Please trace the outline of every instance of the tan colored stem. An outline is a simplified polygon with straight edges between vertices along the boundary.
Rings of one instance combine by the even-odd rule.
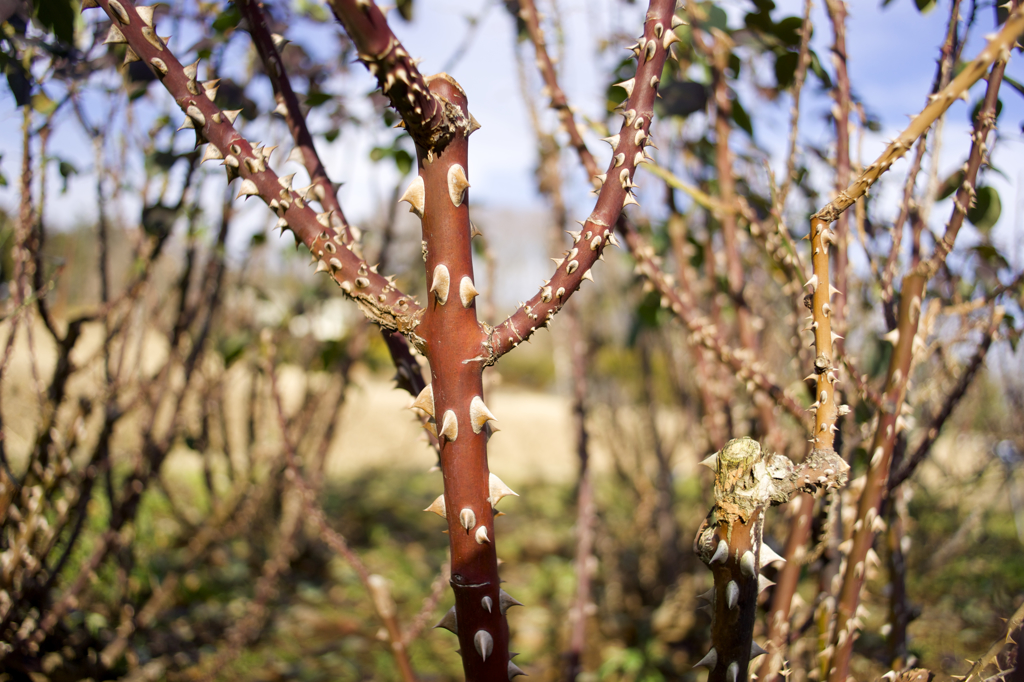
[[[832,201],[814,216],[828,223],[835,221],[839,215],[855,202],[893,163],[907,152],[921,134],[971,86],[981,78],[995,61],[1004,55],[1008,57],[1010,49],[1024,30],[1024,9],[1016,7],[997,34],[993,35],[978,56],[964,67],[958,76],[945,88],[912,120],[910,124],[858,178]]]

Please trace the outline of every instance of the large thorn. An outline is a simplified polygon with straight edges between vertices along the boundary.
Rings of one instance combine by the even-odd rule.
[[[756,573],[755,558],[753,552],[748,550],[741,556],[740,563],[741,572],[748,577],[752,577]]]
[[[752,659],[757,657],[768,653],[769,652],[762,647],[756,642],[752,640],[751,643],[751,647],[750,658]]]
[[[710,670],[714,669],[717,663],[717,652],[713,647],[703,658],[694,665],[694,667],[706,667]]]
[[[450,275],[447,267],[443,264],[439,264],[434,268],[432,282],[429,292],[434,293],[438,302],[443,306],[446,302],[449,294],[450,284]]]
[[[477,529],[475,533],[475,539],[478,544],[490,544],[490,539],[488,535],[487,527],[481,524]]]
[[[453,164],[449,169],[447,175],[449,195],[451,200],[455,207],[459,207],[462,203],[464,198],[465,190],[469,188],[470,184],[466,176],[465,171],[460,164]]]
[[[421,176],[417,176],[410,186],[406,190],[399,201],[406,201],[411,205],[410,211],[422,219],[424,214],[425,194],[424,181]]]
[[[729,552],[728,550],[728,546],[725,540],[720,540],[720,541],[709,563],[713,564],[717,562],[725,563],[728,557]]]
[[[254,181],[246,177],[241,184],[239,192],[235,199],[245,196],[259,195],[259,191]]]
[[[470,405],[470,411],[471,425],[474,433],[479,434],[487,422],[496,421],[495,417],[487,407],[480,396],[474,396]]]
[[[456,414],[451,410],[447,410],[444,415],[442,422],[441,430],[438,435],[446,438],[451,442],[457,441],[458,431],[458,426]]]
[[[731,610],[736,608],[738,604],[739,592],[739,588],[736,582],[730,580],[726,587],[726,602],[729,609]]]
[[[442,628],[448,630],[454,634],[458,635],[456,612],[454,605],[445,615],[440,622],[438,622],[433,628]]]
[[[446,518],[446,508],[444,494],[442,493],[425,509],[422,511],[432,512],[438,515],[442,518]]]
[[[714,453],[700,462],[700,464],[705,466],[709,468],[713,471],[717,471],[718,463],[718,453]]]
[[[493,650],[493,637],[485,630],[478,630],[475,634],[473,640],[475,649],[484,661],[490,656]]]
[[[511,661],[509,661],[508,666],[508,679],[511,681],[514,677],[519,676],[527,676],[527,674],[523,671]]]
[[[504,496],[519,496],[498,478],[494,473],[489,473],[489,496],[488,501],[493,508]]]
[[[499,590],[499,607],[502,615],[506,614],[507,610],[513,606],[522,606],[522,604],[503,590]]]
[[[428,414],[429,416],[434,417],[434,404],[432,384],[427,384],[421,391],[410,407],[419,409]]]
[[[737,682],[739,669],[739,664],[736,662],[732,662],[728,667],[726,673],[726,678],[727,682]]]
[[[779,555],[766,543],[762,543],[760,552],[761,558],[761,565],[764,566],[777,561],[786,561],[783,557]]]
[[[460,299],[465,309],[468,308],[479,293],[475,288],[473,281],[469,276],[464,276],[460,282]]]

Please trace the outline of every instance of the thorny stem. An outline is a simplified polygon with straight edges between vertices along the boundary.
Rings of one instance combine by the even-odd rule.
[[[301,498],[306,515],[318,526],[320,538],[349,563],[359,576],[360,580],[371,596],[376,611],[387,631],[391,650],[404,682],[415,682],[416,678],[410,663],[393,603],[381,593],[387,589],[381,585],[382,577],[371,574],[360,558],[349,546],[344,537],[330,526],[322,509],[316,501],[314,492],[306,481],[298,465],[293,446],[290,439],[278,388],[276,372],[272,361],[268,359],[265,364],[265,370],[271,381],[271,388],[278,425],[281,431],[283,447],[285,451],[288,476],[295,486]]]
[[[694,552],[714,573],[714,588],[701,597],[710,602],[712,614],[712,649],[698,664],[710,668],[708,682],[745,682],[749,679],[748,666],[751,659],[766,652],[752,640],[758,593],[770,585],[760,574],[761,567],[782,559],[763,543],[763,525],[767,507],[786,503],[798,492],[812,492],[840,487],[845,484],[849,467],[833,450],[813,450],[801,465],[796,466],[784,456],[764,453],[757,442],[746,437],[728,442],[724,449],[704,461],[715,473],[715,505],[702,524],[694,541]]]
[[[908,126],[858,178],[832,201],[814,216],[827,223],[835,221],[839,215],[855,202],[896,160],[903,156],[920,135],[964,92],[985,74],[986,70],[998,59],[1006,55],[1024,30],[1024,9],[1016,7],[997,34],[992,36],[985,47],[974,60],[967,64],[952,82],[932,99],[930,103],[914,118]]]
[[[879,515],[897,433],[903,428],[900,418],[916,344],[925,285],[945,260],[952,247],[968,207],[972,200],[978,171],[986,155],[988,134],[994,128],[997,97],[1008,54],[1000,55],[989,74],[983,105],[975,122],[970,153],[963,183],[956,196],[953,213],[942,239],[938,241],[931,258],[919,264],[903,279],[897,328],[877,428],[870,451],[872,455],[863,492],[859,501],[852,548],[846,559],[846,568],[837,605],[835,626],[831,639],[832,652],[826,668],[830,682],[845,682],[859,623],[856,614],[865,577],[865,560],[877,532],[886,526]],[[1015,18],[1024,26],[1024,14],[1017,7],[1006,25]]]
[[[265,70],[272,83],[279,106],[284,108],[287,125],[296,145],[293,155],[297,152],[312,181],[317,186],[312,189],[325,211],[334,213],[340,222],[338,230],[344,244],[359,253],[357,234],[345,217],[336,192],[317,153],[310,133],[280,56],[275,40],[267,26],[265,14],[261,9],[259,0],[243,0],[240,5],[258,53],[263,61]],[[386,330],[381,330],[396,368],[398,386],[407,390],[413,395],[418,395],[425,385],[420,368],[411,354],[405,339]]]
[[[559,84],[553,62],[548,53],[543,31],[540,26],[538,14],[534,0],[520,0],[519,16],[525,23],[529,37],[535,48],[537,65],[545,82],[546,93],[550,98],[550,106],[558,113],[559,119],[569,136],[571,144],[576,151],[591,181],[600,189],[601,183],[597,162],[585,144],[563,90]]]
[[[785,662],[790,631],[790,615],[801,572],[805,547],[811,535],[811,528],[814,515],[814,498],[810,494],[802,493],[791,501],[791,521],[789,525],[790,531],[783,554],[786,562],[778,573],[767,618],[768,629],[766,647],[768,655],[761,664],[757,678],[766,682],[772,682],[777,679],[778,674]]]
[[[832,50],[833,61],[836,72],[836,82],[833,94],[836,104],[833,110],[836,134],[836,163],[835,190],[840,191],[846,187],[850,178],[850,116],[851,104],[850,85],[847,67],[846,32],[847,9],[845,0],[825,0],[833,31],[834,40]],[[844,213],[839,216],[835,226],[836,237],[835,278],[838,290],[834,304],[834,313],[838,326],[842,330],[846,312],[847,268],[849,233],[849,216]],[[837,339],[836,352],[843,355],[843,339]]]
[[[813,274],[807,285],[811,288],[810,301],[811,313],[809,330],[813,332],[816,355],[813,365],[813,374],[807,378],[815,380],[815,402],[809,407],[815,411],[815,423],[812,435],[812,445],[817,448],[832,449],[838,416],[845,413],[850,408],[836,405],[835,384],[838,380],[835,371],[833,345],[839,336],[832,331],[831,323],[832,315],[831,296],[838,291],[831,285],[829,277],[829,245],[836,243],[836,235],[825,222],[813,217],[811,224],[810,239],[811,243]]]
[[[637,271],[651,282],[662,297],[663,306],[673,311],[690,329],[692,343],[701,345],[714,353],[724,365],[733,371],[737,379],[743,382],[749,392],[756,388],[766,393],[800,423],[806,425],[806,410],[773,379],[764,362],[753,361],[749,353],[742,349],[733,348],[720,340],[717,329],[707,318],[701,316],[690,298],[679,292],[670,279],[662,271],[655,259],[654,251],[627,220],[619,220],[617,227],[624,236],[628,247],[636,262]]]
[[[147,64],[187,115],[186,126],[195,128],[198,142],[211,141],[203,159],[222,159],[230,177],[243,177],[239,196],[259,195],[279,216],[278,227],[291,230],[313,254],[319,270],[329,272],[347,295],[354,299],[366,315],[383,328],[407,334],[414,346],[421,342],[415,331],[421,309],[412,299],[397,289],[391,281],[373,271],[364,261],[345,245],[335,230],[341,226],[341,219],[328,211],[318,214],[305,201],[315,197],[308,187],[303,196],[291,188],[290,178],[280,178],[266,166],[272,150],[247,142],[231,124],[238,112],[224,112],[214,105],[212,97],[216,84],[199,84],[196,73],[198,62],[185,69],[156,34],[153,27],[146,23],[129,0],[117,3],[118,10],[111,9],[110,0],[95,0],[114,22],[107,41],[127,43],[132,53]]]
[[[359,58],[378,80],[382,91],[402,117],[406,128],[416,144],[423,148],[431,161],[454,139],[471,134],[479,125],[467,112],[461,112],[448,100],[431,92],[411,57],[388,26],[385,16],[372,0],[329,0],[330,6],[359,51]]]
[[[432,427],[440,442],[440,461],[445,491],[429,509],[445,516],[448,523],[451,558],[451,581],[456,605],[440,624],[458,635],[466,679],[470,682],[506,679],[519,669],[509,660],[506,611],[512,602],[499,586],[494,526],[494,505],[506,492],[493,492],[499,480],[490,474],[487,463],[488,422],[495,419],[483,402],[482,363],[477,360],[486,332],[477,321],[468,200],[468,135],[459,133],[438,156],[433,151],[417,145],[419,174],[403,198],[421,218],[426,271],[430,300],[419,328],[424,340],[424,353],[430,362],[432,382],[418,399],[419,407],[435,418]],[[465,114],[468,100],[459,85],[446,74],[438,74],[426,80],[431,92]]]
[[[487,364],[493,364],[501,356],[530,337],[540,327],[546,325],[578,288],[584,278],[592,279],[591,268],[601,256],[606,245],[614,239],[614,226],[625,206],[636,203],[633,180],[636,168],[645,161],[655,95],[669,49],[678,39],[673,29],[674,0],[651,0],[646,17],[643,37],[631,48],[638,60],[636,75],[623,85],[630,94],[620,106],[624,120],[619,133],[607,139],[614,153],[606,174],[597,177],[603,182],[595,208],[578,232],[573,232],[573,247],[561,258],[556,259],[557,271],[540,287],[540,291],[492,331],[487,355],[481,359]]]
[[[882,288],[881,295],[883,301],[888,304],[893,298],[893,283],[899,258],[904,225],[914,205],[913,194],[915,182],[923,161],[930,129],[926,129],[918,140],[914,157],[904,185],[904,194],[899,216],[893,226],[892,245],[883,270],[881,284]],[[954,47],[956,42],[960,0],[954,0],[951,7],[946,39],[941,49],[933,92],[937,92],[946,87],[952,72]]]
[[[776,208],[781,219],[789,191],[795,178],[796,156],[797,156],[800,107],[802,89],[810,63],[809,42],[812,30],[811,14],[812,0],[805,0],[797,67],[795,72],[792,96],[793,100],[790,112],[790,132],[788,144],[789,150],[786,166],[786,173],[780,188]]]
[[[955,386],[946,397],[941,407],[929,424],[923,440],[919,443],[911,456],[907,458],[905,464],[897,471],[891,471],[887,485],[887,492],[890,494],[912,475],[916,469],[927,457],[943,426],[965,394],[972,381],[983,364],[988,351],[995,338],[995,332],[1002,317],[1001,311],[997,309],[994,313],[992,322],[984,333],[982,340],[974,354],[964,369]]]
[[[283,108],[284,117],[297,149],[291,153],[301,158],[301,162],[308,172],[312,183],[316,185],[313,191],[325,210],[333,210],[342,223],[338,230],[344,243],[351,248],[354,240],[350,226],[345,218],[334,188],[315,149],[313,139],[310,133],[280,56],[275,40],[280,41],[281,37],[270,34],[261,0],[242,0],[239,5],[255,47],[263,63],[265,71],[273,87],[279,111]]]
[[[586,397],[588,393],[587,370],[588,363],[587,342],[580,327],[574,304],[568,312],[569,336],[571,345],[573,397],[573,419],[576,435],[576,446],[579,465],[577,497],[575,571],[576,575],[576,590],[569,613],[569,643],[565,658],[565,681],[574,682],[582,671],[581,661],[586,645],[586,630],[587,608],[591,601],[591,560],[593,556],[595,513],[592,477],[589,464],[590,457],[589,438],[586,424],[587,410]]]

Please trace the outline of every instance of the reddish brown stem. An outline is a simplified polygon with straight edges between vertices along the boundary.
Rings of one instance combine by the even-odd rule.
[[[836,83],[832,94],[837,104],[833,110],[836,135],[836,161],[835,188],[838,193],[848,186],[851,174],[850,155],[850,121],[851,101],[849,75],[847,69],[846,32],[847,9],[845,0],[827,0],[826,5],[833,29],[834,40],[832,49],[834,66],[836,71]],[[849,215],[841,214],[835,225],[836,238],[835,253],[835,279],[837,291],[833,307],[838,328],[842,329],[845,316],[847,281],[847,264],[849,236]],[[836,355],[843,355],[843,339],[836,339]]]
[[[768,586],[760,574],[761,567],[780,559],[762,540],[764,516],[768,507],[785,503],[798,493],[841,487],[846,481],[849,466],[831,450],[813,450],[801,466],[794,466],[785,456],[763,453],[758,443],[748,437],[731,441],[719,452],[704,462],[715,471],[715,505],[701,526],[694,541],[694,551],[714,574],[714,588],[701,597],[709,602],[712,615],[712,649],[699,664],[710,668],[709,682],[747,682],[749,660],[766,652],[752,640],[756,617],[757,595]]]
[[[574,682],[582,671],[581,661],[586,645],[586,622],[587,606],[591,600],[591,580],[590,561],[593,554],[595,513],[590,466],[589,437],[586,425],[587,408],[586,404],[588,360],[587,342],[579,326],[579,319],[574,304],[566,314],[570,329],[573,387],[573,418],[576,435],[576,446],[579,465],[577,500],[575,565],[576,569],[576,591],[569,614],[569,645],[565,657],[565,678],[567,682]]]
[[[270,153],[258,144],[254,146],[240,135],[232,125],[233,117],[222,111],[214,104],[206,87],[196,79],[197,62],[186,71],[129,0],[119,1],[117,11],[111,9],[109,0],[96,0],[112,20],[112,41],[127,43],[135,55],[150,67],[187,117],[188,125],[196,129],[198,143],[208,141],[216,147],[216,155],[207,150],[206,159],[220,158],[228,168],[229,176],[243,177],[240,196],[259,195],[279,216],[279,228],[291,230],[312,252],[320,270],[329,272],[345,292],[359,304],[364,313],[383,328],[411,335],[414,344],[420,341],[414,334],[420,307],[384,277],[371,270],[367,264],[347,247],[335,230],[340,224],[340,217],[333,220],[329,211],[318,215],[306,202],[306,198],[291,189],[289,180],[278,177],[267,165]]]
[[[507,597],[499,586],[492,503],[487,455],[488,422],[492,417],[483,402],[482,364],[478,359],[486,333],[477,320],[468,201],[468,136],[456,135],[439,155],[418,145],[419,174],[406,197],[421,216],[427,278],[431,297],[420,328],[432,375],[430,410],[435,417],[444,485],[444,511],[448,523],[451,558],[451,584],[455,595],[454,620],[448,624],[458,635],[466,679],[471,682],[508,679],[511,663],[508,650]],[[456,82],[444,73],[426,80],[432,92],[465,113],[467,98]]]
[[[904,278],[898,318],[898,334],[887,374],[878,425],[870,451],[872,455],[864,490],[859,501],[852,548],[847,558],[847,566],[837,604],[836,621],[831,641],[834,649],[828,669],[830,682],[845,682],[848,674],[853,642],[859,625],[855,616],[864,582],[866,556],[873,543],[876,532],[886,526],[878,516],[889,473],[892,454],[899,426],[897,422],[903,404],[913,353],[914,339],[917,334],[925,285],[945,260],[953,245],[973,196],[978,171],[986,155],[988,134],[994,128],[997,96],[1006,62],[999,58],[989,74],[985,97],[972,134],[973,141],[963,184],[957,193],[951,219],[931,258],[923,262]]]
[[[452,102],[431,92],[411,57],[388,26],[385,16],[371,0],[330,0],[329,4],[358,49],[360,59],[378,80],[382,91],[402,117],[406,128],[418,146],[423,148],[431,161],[455,138],[469,136],[478,126],[467,111],[461,110]]]
[[[600,187],[598,179],[599,171],[597,163],[587,147],[578,128],[564,92],[559,85],[554,65],[547,51],[546,43],[534,0],[520,0],[519,16],[526,25],[528,35],[536,50],[536,62],[543,78],[550,98],[550,105],[557,113],[570,138],[570,143],[577,153],[590,179]]]
[[[480,359],[489,365],[513,348],[529,338],[538,328],[546,325],[580,286],[585,277],[593,278],[590,271],[613,236],[614,227],[625,205],[635,203],[633,179],[637,166],[645,160],[645,148],[651,143],[649,134],[655,96],[669,48],[678,39],[672,29],[674,2],[667,0],[651,0],[646,17],[642,39],[634,48],[638,61],[636,76],[627,84],[631,93],[620,106],[624,120],[620,133],[607,139],[613,150],[613,158],[605,175],[595,208],[579,232],[575,233],[573,247],[561,258],[556,260],[558,266],[551,278],[540,287],[540,291],[508,318],[493,329],[486,354]]]
[[[353,241],[350,227],[346,220],[332,184],[315,149],[313,139],[310,133],[273,38],[267,26],[266,16],[261,8],[263,3],[258,0],[242,0],[239,5],[258,53],[273,87],[276,99],[285,109],[285,121],[301,155],[303,164],[317,188],[314,192],[325,210],[333,210],[342,223],[338,230],[347,246]]]
[[[270,79],[279,103],[284,105],[287,125],[312,182],[316,187],[314,191],[325,211],[333,211],[340,222],[337,228],[345,245],[357,249],[351,227],[346,220],[335,190],[317,153],[310,133],[275,43],[266,23],[266,17],[258,0],[243,0],[239,5],[246,20],[255,46],[264,64],[265,71]],[[404,337],[382,330],[388,348],[396,367],[396,380],[399,386],[415,396],[425,387],[421,369],[412,356]]]
[[[811,535],[811,528],[814,515],[814,497],[803,492],[793,503],[799,507],[794,509],[790,527],[790,532],[783,555],[786,562],[778,573],[767,618],[768,632],[766,647],[768,655],[761,664],[758,679],[767,682],[775,682],[787,656],[790,627],[791,608],[803,565],[801,560],[803,552]]]

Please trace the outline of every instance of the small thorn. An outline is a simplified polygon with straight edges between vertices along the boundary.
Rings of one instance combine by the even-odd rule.
[[[522,606],[522,604],[503,590],[499,590],[499,608],[502,615],[506,614],[507,610],[513,606]]]
[[[435,625],[434,628],[441,628],[446,629],[458,636],[458,631],[455,606],[452,606],[442,619],[442,620]]]
[[[737,583],[734,581],[730,580],[726,587],[726,601],[727,605],[730,610],[734,609],[738,606],[739,590]]]
[[[259,191],[254,181],[246,177],[243,181],[236,199],[245,196],[259,195]]]
[[[423,176],[417,176],[398,201],[407,201],[410,205],[410,211],[422,219],[424,210],[425,200],[425,190]]]
[[[459,514],[459,521],[463,528],[467,531],[471,530],[476,524],[476,517],[474,511],[468,507],[462,509]]]
[[[498,502],[506,496],[519,496],[505,484],[494,473],[489,473],[489,496],[488,501],[494,508]]]
[[[434,417],[434,404],[432,384],[428,384],[420,392],[412,404],[411,407],[417,408],[428,414],[429,416]]]
[[[475,539],[478,544],[490,544],[487,527],[482,525],[477,528],[475,535]]]
[[[442,492],[426,509],[422,511],[429,512],[433,512],[442,518],[446,518],[446,509],[444,495]]]
[[[694,665],[694,667],[706,667],[710,670],[713,670],[717,664],[717,652],[713,647],[703,658]]]
[[[748,550],[741,557],[740,562],[740,566],[742,574],[748,577],[753,577],[756,572],[755,559],[753,552]]]
[[[493,650],[493,637],[486,630],[480,630],[475,633],[473,641],[475,649],[484,661],[490,656]]]
[[[724,564],[727,560],[729,552],[728,550],[728,546],[725,540],[720,540],[718,545],[709,563],[712,564],[719,562]]]
[[[484,596],[481,600],[481,605],[488,613],[492,613],[493,602],[490,596]]]
[[[449,169],[447,175],[449,196],[454,206],[459,207],[464,200],[465,190],[469,188],[470,184],[466,176],[464,168],[459,164],[453,164]]]
[[[469,276],[464,276],[460,283],[460,299],[464,307],[467,308],[471,305],[475,297],[480,293],[476,290],[472,280]]]
[[[768,544],[762,542],[760,552],[762,566],[768,565],[777,561],[785,561],[785,559],[774,551]]]
[[[732,662],[728,667],[726,673],[726,678],[727,682],[737,682],[738,677],[739,665],[737,662]]]

